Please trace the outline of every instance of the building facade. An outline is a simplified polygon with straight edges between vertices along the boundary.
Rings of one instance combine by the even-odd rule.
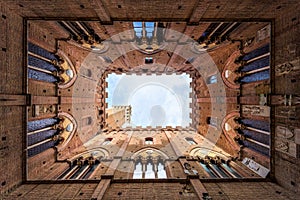
[[[292,1],[281,2],[223,1],[183,1],[179,3],[167,1],[152,2],[148,1],[137,3],[133,1],[119,3],[107,1],[76,1],[54,2],[12,0],[1,2],[1,49],[1,71],[3,76],[1,84],[1,141],[0,145],[1,171],[1,199],[129,199],[298,199],[300,185],[299,174],[300,143],[299,106],[300,90],[298,79],[300,70],[299,47],[299,15],[300,3]],[[188,127],[175,126],[153,127],[129,126],[133,107],[129,106],[115,106],[109,109],[107,103],[108,74],[116,74],[157,76],[161,75],[188,74],[191,79],[190,123]]]

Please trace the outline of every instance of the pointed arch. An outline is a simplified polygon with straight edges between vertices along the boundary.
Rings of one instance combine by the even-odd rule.
[[[66,54],[62,51],[58,49],[57,55],[63,59],[64,61],[64,63],[60,64],[60,68],[61,67],[63,71],[59,76],[67,82],[60,82],[58,85],[58,87],[63,89],[68,88],[74,83],[77,78],[77,72],[75,67],[72,62]]]
[[[69,142],[73,137],[77,129],[77,123],[73,116],[68,113],[64,112],[60,112],[59,114],[58,112],[58,118],[62,119],[61,120],[61,122],[57,125],[62,129],[58,136],[62,140],[60,140],[61,142],[55,147],[60,151],[66,147]]]
[[[93,156],[96,158],[109,158],[109,153],[106,149],[98,147],[97,148],[93,148],[80,153],[76,155],[69,159],[67,160],[72,161],[73,161],[79,158],[80,157],[87,158],[87,157],[92,155]]]
[[[152,157],[159,157],[159,156],[163,159],[169,159],[169,156],[160,150],[152,147],[145,147],[147,148],[143,148],[135,152],[131,157],[133,159],[137,159],[139,156],[144,157],[148,157],[145,155],[155,155]]]
[[[146,179],[167,178],[166,168],[165,164],[166,165],[165,161],[169,158],[165,153],[155,148],[144,148],[135,152],[131,157],[134,163],[134,169],[132,178],[135,179],[141,179],[145,178]]]
[[[201,147],[196,147],[192,149],[191,149],[189,153],[190,156],[195,157],[205,158],[207,156],[213,157],[217,156],[223,159],[224,160],[228,160],[232,157],[230,155],[225,152],[221,150],[212,149]]]
[[[226,139],[229,143],[231,147],[235,152],[237,154],[234,156],[238,156],[237,155],[240,150],[240,148],[239,144],[234,141],[234,139],[237,135],[234,129],[235,129],[234,125],[236,124],[233,119],[240,116],[239,112],[235,111],[234,111],[227,114],[222,121],[221,126],[221,127]]]

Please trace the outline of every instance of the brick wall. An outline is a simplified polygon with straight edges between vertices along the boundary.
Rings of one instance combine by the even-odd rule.
[[[279,65],[286,62],[291,62],[299,58],[300,54],[300,50],[299,46],[300,42],[300,38],[298,36],[300,32],[299,20],[300,20],[299,6],[299,2],[287,7],[282,6],[279,10],[275,20],[275,42],[274,46],[275,52],[275,66]],[[278,151],[275,151],[274,161],[275,163],[275,178],[279,184],[294,191],[300,192],[300,169],[299,171],[300,162],[299,158],[296,158],[285,153],[282,153]],[[298,95],[300,94],[299,85],[299,75],[299,71],[295,71],[283,76],[276,76],[274,79],[275,83],[275,87],[273,91],[276,94],[291,94]],[[285,124],[286,127],[292,126],[300,128],[299,120],[292,120],[288,118],[280,118],[275,116],[275,127],[278,123]],[[299,114],[297,114],[296,118],[299,118]],[[298,146],[299,149],[299,143]]]
[[[24,70],[22,61],[23,41],[23,22],[21,17],[12,12],[2,3],[0,3],[0,12],[1,16],[0,21],[1,32],[0,41],[0,68],[1,72],[0,87],[0,94],[7,94],[20,95],[25,94],[25,90],[23,76]],[[1,193],[21,183],[22,179],[22,171],[23,163],[22,165],[23,147],[23,141],[22,134],[24,133],[25,123],[25,114],[24,116],[25,107],[19,106],[0,106],[0,163],[0,193]]]
[[[97,185],[96,183],[92,184],[84,184],[80,183],[72,184],[54,184],[48,183],[50,184],[25,184],[19,187],[19,188],[8,195],[6,195],[2,196],[2,199],[12,200],[13,199],[28,199],[26,200],[35,199],[45,199],[43,200],[50,199],[73,199],[90,200],[93,193]]]
[[[185,191],[184,188],[187,184],[176,182],[150,182],[138,183],[112,183],[106,192],[103,199],[150,199],[186,199],[190,200],[195,199],[199,199],[195,193],[191,185],[188,186],[191,188],[190,192]],[[227,182],[223,183],[203,183],[209,195],[213,200],[246,199],[254,200],[259,199],[263,200],[268,199],[286,200],[287,199],[296,200],[298,197],[279,186],[273,183],[267,182]],[[75,199],[87,200],[91,198],[97,186],[97,183],[77,183],[53,184],[49,183],[47,184],[24,184],[9,194],[2,195],[2,200],[25,199],[27,200],[36,199]]]
[[[126,183],[128,184],[120,183],[113,183],[109,188],[105,194],[103,199],[126,199],[129,197],[133,199],[187,199],[191,200],[196,199],[194,200],[198,199],[198,198],[194,192],[192,192],[188,194],[183,192],[183,190],[184,184],[176,183],[154,183],[148,182],[150,183]]]
[[[214,200],[229,199],[248,199],[252,200],[262,199],[260,200],[269,199],[297,199],[297,196],[287,191],[281,187],[273,183],[267,182],[240,182],[236,183],[203,183],[209,194]]]

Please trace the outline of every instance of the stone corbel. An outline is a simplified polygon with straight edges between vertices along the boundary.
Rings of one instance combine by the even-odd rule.
[[[52,138],[52,140],[59,143],[59,144],[62,143],[63,143],[64,139],[65,138],[61,137],[58,133],[56,136],[55,134]]]
[[[58,76],[60,78],[60,82],[58,85],[59,88],[67,88],[71,86],[75,81],[77,77],[77,73],[75,68],[72,62],[63,51],[59,50],[58,50],[57,54],[60,58],[58,64],[59,71]]]
[[[216,156],[212,158],[211,159],[216,163],[214,164],[220,165],[222,163],[222,159],[220,157]]]
[[[96,160],[93,156],[92,156],[88,158],[88,163],[90,166],[95,164]]]
[[[84,161],[83,157],[81,157],[76,160],[76,165],[79,166],[83,166],[84,165]]]
[[[203,160],[204,162],[204,164],[210,164],[211,163],[210,158],[209,156],[205,156]]]

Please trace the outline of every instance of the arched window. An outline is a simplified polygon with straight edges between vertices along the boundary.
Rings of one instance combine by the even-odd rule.
[[[165,168],[165,159],[168,159],[168,156],[162,152],[156,149],[152,148],[144,148],[146,149],[142,149],[137,152],[133,154],[132,159],[134,160],[134,164],[133,179],[144,179],[144,178],[148,179],[161,178],[167,178],[167,174]]]
[[[221,149],[210,149],[198,147],[193,149],[192,149],[189,155],[193,157],[197,157],[200,165],[205,173],[207,178],[240,178],[242,177],[240,173],[240,171],[245,171],[240,169],[239,170],[240,166],[230,159],[230,154],[228,154],[224,152],[223,153]]]
[[[248,53],[243,57],[243,61],[245,64],[241,67],[241,71],[244,75],[237,80],[241,83],[247,83],[259,81],[266,80],[270,78],[270,47],[268,43],[267,45],[263,46]]]
[[[72,116],[66,113],[59,113],[57,118],[52,118],[30,121],[27,124],[27,143],[28,157],[30,157],[40,153],[48,149],[53,147],[62,148],[70,141],[77,127],[77,123]]]
[[[113,138],[106,138],[102,144],[103,145],[107,145],[111,144],[111,140],[112,142]]]
[[[88,156],[81,156],[72,162],[69,169],[68,169],[59,176],[58,179],[76,179],[74,180],[81,179],[88,179],[100,163],[100,158],[95,157],[92,155]]]
[[[57,135],[59,130],[55,129],[55,125],[59,123],[59,119],[57,118],[49,118],[47,119],[38,120],[34,121],[31,121],[27,123],[27,131],[28,129],[27,136],[27,143],[28,157],[31,157],[40,153],[48,149],[53,147],[58,144],[56,140],[53,139],[55,135]]]
[[[153,144],[153,138],[149,137],[147,138],[145,138],[145,143],[146,145],[150,145]]]
[[[162,159],[155,160],[151,157],[146,160],[142,161],[142,158],[140,158],[135,162],[135,166],[133,174],[133,179],[144,179],[142,178],[148,179],[163,178],[167,178],[167,174],[165,168],[164,163]]]
[[[211,157],[207,156],[204,158],[200,158],[200,162],[199,162],[201,166],[204,170],[209,176],[209,178],[241,178],[241,175],[233,168],[226,162],[218,157]]]
[[[244,118],[242,119],[236,120],[241,126],[241,128],[235,129],[236,133],[238,134],[234,139],[237,143],[253,150],[261,154],[268,156],[270,156],[270,124],[268,121],[258,120]]]
[[[157,170],[157,178],[167,178],[167,176],[164,164],[162,160],[160,160],[158,161]]]
[[[146,57],[145,60],[145,64],[152,64],[153,62],[153,58],[151,57]]]
[[[143,34],[143,30],[145,30],[146,35],[144,35],[145,36],[148,38],[152,38],[153,36],[154,29],[155,23],[153,22],[144,22],[144,26],[143,27],[143,22],[133,22],[133,26],[135,33],[136,37],[138,37],[139,38],[143,36]]]
[[[134,172],[133,175],[133,179],[142,179],[143,177],[142,163],[141,159],[140,159],[136,161],[135,166]]]
[[[157,178],[155,176],[154,165],[152,159],[148,159],[147,161],[145,175],[145,179],[153,179]]]
[[[233,73],[229,70],[226,70],[225,73],[225,78],[229,78],[230,74],[231,74]]]
[[[53,75],[53,72],[57,72],[58,71],[56,67],[57,66],[54,66],[52,62],[53,60],[58,61],[54,53],[52,53],[32,43],[28,43],[28,78],[47,82],[53,82],[51,83],[57,82],[59,81],[58,77]]]
[[[217,76],[215,75],[211,75],[213,76],[209,76],[207,79],[207,84],[210,84],[217,83]]]
[[[143,29],[142,22],[133,22],[133,25],[136,37],[138,37],[138,38],[142,37],[142,33]]]
[[[148,38],[152,38],[153,36],[154,26],[154,22],[145,22],[145,24],[146,34]]]
[[[197,145],[197,144],[192,138],[188,137],[184,139],[191,145]]]
[[[217,127],[218,121],[217,123],[217,118],[215,117],[207,117],[206,121],[208,122],[206,123],[212,126]]]

